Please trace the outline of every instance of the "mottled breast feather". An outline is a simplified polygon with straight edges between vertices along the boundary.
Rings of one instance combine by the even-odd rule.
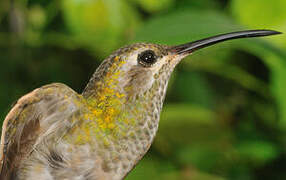
[[[45,137],[59,130],[64,124],[63,119],[59,118],[53,118],[53,122],[49,122],[52,118],[46,118],[51,116],[56,113],[62,110],[57,107],[64,107],[63,104],[69,104],[69,108],[74,108],[67,111],[70,113],[75,113],[77,107],[76,105],[72,106],[74,101],[73,100],[81,97],[78,94],[64,84],[56,83],[47,85],[37,89],[19,99],[15,106],[12,109],[7,116],[3,124],[1,141],[0,152],[1,163],[0,165],[1,169],[0,180],[9,179],[17,179],[17,170],[21,164],[33,151],[35,146],[42,141]]]

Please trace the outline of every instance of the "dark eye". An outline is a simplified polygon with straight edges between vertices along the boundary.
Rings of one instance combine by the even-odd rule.
[[[143,52],[138,55],[138,63],[144,66],[150,67],[152,65],[156,62],[157,58],[156,53],[155,55],[154,51],[150,50],[147,50]]]

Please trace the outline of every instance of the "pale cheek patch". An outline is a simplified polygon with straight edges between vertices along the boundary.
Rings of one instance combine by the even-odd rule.
[[[121,57],[123,58],[125,62],[123,66],[122,65],[121,69],[123,72],[128,72],[131,68],[132,67],[137,65],[138,64],[137,61],[137,54],[135,54],[130,57]]]
[[[143,68],[139,66],[134,66],[127,72],[126,77],[127,82],[125,88],[127,90],[129,89],[131,94],[138,94],[142,93],[151,87],[153,82],[153,74],[151,70],[146,68]]]
[[[162,67],[164,64],[168,63],[167,60],[166,56],[165,58],[164,56],[163,58],[158,60],[158,62],[157,62],[151,67],[150,68],[151,72],[152,70],[153,75],[159,72],[159,71]]]
[[[124,79],[128,79],[128,84],[126,84],[126,87],[131,87],[132,91],[131,93],[142,94],[152,88],[153,84],[155,81],[155,74],[158,74],[163,65],[164,65],[168,62],[165,61],[167,60],[165,56],[163,59],[159,59],[159,61],[155,63],[152,67],[148,68],[143,67],[139,65],[133,66],[128,72],[125,77],[128,77]]]
[[[123,92],[124,90],[124,88],[127,84],[129,80],[128,73],[131,69],[133,67],[137,65],[137,61],[135,59],[137,58],[136,55],[134,55],[130,57],[123,56],[122,58],[124,63],[122,63],[122,66],[120,68],[120,74],[118,78],[118,84],[117,84],[119,91]]]
[[[167,57],[163,57],[162,59],[158,59],[158,61],[151,67],[146,68],[138,64],[137,59],[137,54],[135,51],[134,55],[130,56],[129,57],[128,61],[127,61],[123,64],[121,68],[122,72],[118,80],[118,85],[122,91],[126,91],[126,90],[130,91],[126,93],[137,94],[141,94],[145,92],[150,89],[155,81],[155,74],[158,74],[163,65],[170,62],[167,62]],[[127,57],[123,57],[123,59],[125,58]]]

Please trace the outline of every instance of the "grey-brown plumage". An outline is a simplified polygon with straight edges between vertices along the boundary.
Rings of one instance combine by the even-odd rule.
[[[277,34],[275,31],[258,30],[233,33],[217,36],[186,44],[172,47],[152,44],[136,44],[120,49],[108,57],[96,71],[82,94],[78,94],[64,84],[56,83],[41,87],[26,95],[19,100],[6,117],[3,125],[0,150],[1,164],[1,170],[0,179],[34,180],[73,179],[81,180],[92,179],[96,180],[107,179],[122,179],[127,175],[148,150],[155,136],[159,123],[159,119],[166,91],[169,78],[173,70],[180,60],[194,51],[212,44],[230,39],[238,38],[263,36]]]

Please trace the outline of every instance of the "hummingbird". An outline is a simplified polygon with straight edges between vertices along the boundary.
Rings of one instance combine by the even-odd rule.
[[[163,105],[169,79],[175,67],[182,59],[196,51],[214,44],[232,39],[258,37],[280,34],[280,32],[269,30],[249,30],[218,35],[180,45],[171,46],[147,43],[138,43],[121,48],[117,50],[104,60],[94,73],[83,92],[79,94],[65,84],[57,83],[46,85],[35,90],[20,98],[5,118],[2,129],[0,152],[0,180],[6,180],[10,179],[17,180],[57,180],[61,179],[72,180],[116,180],[123,179],[134,167],[146,153],[152,144],[158,128],[160,115]]]

